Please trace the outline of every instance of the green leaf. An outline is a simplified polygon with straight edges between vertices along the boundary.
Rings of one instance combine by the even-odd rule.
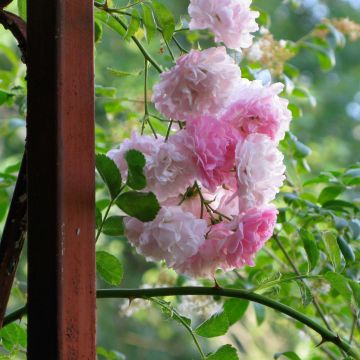
[[[266,311],[265,306],[261,304],[257,303],[253,303],[253,305],[255,312],[257,324],[259,326],[265,321]]]
[[[102,232],[106,235],[111,236],[120,236],[124,234],[124,226],[123,217],[119,216],[113,216],[108,218],[105,222],[103,226]]]
[[[27,1],[25,0],[17,0],[17,3],[19,15],[22,19],[26,21],[27,19]]]
[[[302,281],[296,281],[297,284],[299,288],[301,295],[302,303],[304,307],[306,307],[311,303],[313,299],[311,291],[309,287]]]
[[[355,254],[350,244],[348,244],[346,240],[342,236],[338,236],[337,239],[338,244],[341,252],[346,262],[354,262],[356,258],[355,255]]]
[[[138,76],[142,74],[143,73],[142,69],[141,71],[133,72],[128,72],[120,70],[115,69],[110,67],[108,67],[107,70],[114,76],[122,78],[124,77],[133,76]]]
[[[249,305],[249,301],[245,300],[237,299],[229,299],[224,302],[223,308],[226,314],[228,319],[229,325],[230,327],[232,325],[241,319],[244,315]]]
[[[117,92],[116,88],[110,87],[106,87],[99,85],[95,85],[95,93],[96,97],[104,97],[113,98],[116,96],[116,92]]]
[[[160,209],[160,206],[156,198],[155,194],[151,192],[146,193],[131,191],[121,195],[116,202],[117,206],[122,210],[128,215],[136,218],[144,222],[148,222],[154,220]]]
[[[153,1],[153,6],[158,22],[162,29],[164,38],[166,41],[170,41],[172,37],[175,30],[175,19],[172,13],[166,6],[161,3],[157,1]]]
[[[210,338],[220,336],[226,334],[229,328],[229,321],[225,311],[220,311],[211,316],[211,317],[198,326],[195,331],[196,333],[197,334],[203,337]]]
[[[115,19],[104,11],[96,9],[95,10],[95,19],[100,21],[123,37],[125,37],[126,32],[122,26],[122,25],[118,23]]]
[[[308,258],[309,266],[309,272],[310,272],[315,268],[318,263],[320,256],[320,252],[317,245],[314,235],[310,232],[304,229],[301,229],[300,232],[301,238],[303,242],[304,248],[306,252]]]
[[[153,14],[152,10],[145,4],[142,4],[143,16],[143,20],[147,42],[150,43],[154,36],[156,32],[157,28],[155,20]]]
[[[321,204],[323,204],[327,202],[335,199],[345,190],[344,187],[340,186],[331,186],[324,188],[321,192],[319,196],[318,201]]]
[[[220,348],[214,353],[209,355],[204,359],[206,360],[239,360],[236,349],[230,345],[225,345]]]
[[[120,172],[117,166],[113,160],[103,154],[96,154],[96,168],[107,187],[113,200],[119,195],[121,188],[122,181]]]
[[[307,89],[303,88],[299,88],[297,87],[292,91],[292,95],[299,98],[304,99],[309,102],[309,104],[313,107],[317,106],[316,105],[316,99]]]
[[[145,188],[147,184],[146,178],[144,174],[144,166],[146,165],[146,161],[144,155],[140,152],[136,150],[129,150],[125,155],[125,159],[128,165],[128,174],[127,185],[131,188],[135,190],[141,190]]]
[[[274,359],[278,359],[282,357],[284,357],[290,360],[301,360],[301,359],[296,353],[292,352],[281,352],[283,353],[278,353],[274,355]]]
[[[125,37],[126,40],[130,40],[132,36],[136,35],[135,34],[138,30],[140,26],[140,16],[137,10],[135,9],[133,9],[132,14],[130,21]]]
[[[0,330],[0,337],[2,340],[3,347],[10,351],[17,347],[22,346],[20,347],[26,348],[27,342],[27,337],[25,329],[19,325],[15,323],[11,323]]]
[[[360,309],[360,284],[353,280],[349,280],[348,282],[350,287],[352,291],[353,296],[356,304],[359,309]]]
[[[331,232],[325,232],[323,235],[323,240],[325,247],[326,252],[336,272],[341,270],[341,254],[340,249],[338,245],[336,236]]]
[[[97,251],[96,254],[96,267],[98,272],[102,279],[111,285],[120,285],[123,277],[123,266],[121,262],[114,256],[104,251]]]
[[[96,206],[95,221],[96,225],[96,229],[97,229],[101,226],[102,220],[102,214],[99,208],[97,207]]]
[[[102,25],[100,21],[95,20],[94,24],[95,38],[95,43],[97,43],[101,41],[103,34],[103,29]]]
[[[306,42],[305,47],[309,48],[314,51],[319,61],[322,70],[327,71],[331,70],[336,64],[336,60],[334,51],[332,48],[325,46],[320,46],[322,45]]]
[[[350,286],[349,286],[347,278],[337,273],[333,272],[327,272],[325,275],[325,279],[329,281],[330,284],[332,289],[336,291],[343,296],[346,300],[350,302],[351,301],[352,293]]]

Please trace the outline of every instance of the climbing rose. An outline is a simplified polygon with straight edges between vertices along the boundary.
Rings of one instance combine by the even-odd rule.
[[[263,247],[265,243],[272,235],[276,221],[277,211],[274,205],[269,205],[259,208],[253,208],[233,222],[228,224],[221,223],[213,226],[208,234],[207,238],[197,253],[180,266],[177,270],[192,277],[204,277],[209,278],[213,277],[216,270],[220,269],[227,271],[247,265],[254,266],[253,260],[257,252]]]
[[[224,43],[229,48],[239,50],[243,48],[251,47],[253,36],[249,33],[257,31],[259,27],[255,20],[259,16],[258,12],[250,10],[251,0],[191,0],[189,8],[189,12],[191,19],[189,26],[191,30],[206,29],[210,29],[215,36],[215,41]]]
[[[238,144],[236,150],[236,161],[235,159],[238,181],[238,191],[240,208],[240,212],[245,211],[248,209],[266,204],[275,199],[275,197],[283,183],[285,176],[284,177],[285,167],[283,161],[284,155],[276,148],[276,144],[268,136],[261,134],[250,134],[246,139]]]
[[[189,120],[186,128],[172,137],[172,140],[187,149],[193,163],[198,178],[203,186],[212,192],[216,190],[217,186],[232,182],[231,178],[235,174],[230,171],[234,168],[235,156],[235,151],[237,140],[236,133],[230,125],[226,123],[220,124],[214,117],[208,116],[200,116]]]
[[[290,110],[288,110],[288,100],[281,98],[277,95],[283,91],[283,84],[279,83],[273,84],[269,86],[263,86],[260,81],[250,81],[243,78],[234,94],[235,100],[222,117],[222,121],[232,124],[244,136],[254,133],[258,133],[265,134],[275,141],[278,142],[284,138],[285,132],[289,130],[289,126],[292,116]]]
[[[201,246],[205,241],[205,237],[208,227],[205,220],[199,219],[190,213],[182,211],[180,207],[174,206],[172,207],[162,207],[154,221],[146,223],[143,223],[133,218],[125,218],[124,222],[127,236],[132,245],[137,249],[138,253],[144,255],[148,260],[155,261],[165,260],[168,266],[177,268],[189,258],[196,254]]]
[[[133,132],[132,139],[125,140],[119,149],[111,150],[107,155],[116,162],[119,168],[123,178],[127,179],[127,164],[124,158],[126,152],[131,149],[135,149],[143,153],[146,159],[146,163],[144,171],[147,181],[147,185],[146,190],[153,191],[156,195],[159,201],[163,201],[170,197],[185,191],[188,186],[194,181],[193,167],[189,167],[188,160],[189,156],[186,152],[181,143],[177,144],[170,142],[165,142],[163,138],[156,139],[149,136],[142,136]]]
[[[160,75],[161,81],[155,85],[152,100],[155,104],[156,109],[170,119],[179,120],[185,120],[190,116],[195,116],[203,114],[215,114],[221,111],[228,102],[236,83],[240,81],[241,77],[240,69],[226,52],[225,47],[209,48],[203,51],[193,50],[188,54],[183,56],[178,59],[176,65],[168,71]]]

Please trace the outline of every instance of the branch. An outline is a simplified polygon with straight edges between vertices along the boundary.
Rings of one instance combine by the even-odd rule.
[[[27,38],[26,28],[26,24],[24,20],[18,16],[2,9],[2,5],[0,2],[0,22],[4,27],[6,29],[10,31],[16,39],[22,54],[22,60],[25,64],[26,60]]]
[[[360,355],[347,342],[343,340],[337,335],[322,326],[304,314],[284,304],[275,301],[258,294],[249,292],[245,290],[226,289],[215,287],[176,287],[172,288],[137,289],[120,289],[98,290],[97,293],[97,298],[146,298],[166,296],[197,295],[219,296],[226,297],[243,299],[264,305],[275,310],[287,315],[292,318],[304,324],[319,334],[323,338],[321,343],[330,342],[337,346],[355,359],[360,360]]]

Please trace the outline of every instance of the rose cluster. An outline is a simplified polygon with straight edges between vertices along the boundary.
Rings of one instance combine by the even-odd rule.
[[[146,159],[145,174],[147,181],[146,190],[155,193],[162,207],[154,221],[144,223],[134,218],[125,218],[126,235],[138,252],[153,261],[165,260],[168,266],[181,273],[194,277],[212,277],[217,269],[229,270],[247,265],[253,265],[254,256],[271,236],[276,222],[277,210],[272,203],[284,180],[283,154],[277,148],[289,128],[291,114],[287,107],[288,101],[279,97],[284,85],[278,83],[265,87],[260,81],[250,81],[242,78],[240,69],[227,53],[225,47],[215,47],[203,51],[193,50],[179,59],[174,67],[161,75],[161,81],[154,87],[153,101],[157,110],[176,124],[182,125],[166,139],[162,137],[155,138],[135,133],[121,144],[120,148],[110,151],[108,155],[118,166],[123,177],[127,178],[127,163],[124,158],[128,150],[135,149],[143,153]],[[223,42],[229,47],[236,48],[250,46],[252,37],[249,33],[257,29],[255,18],[259,15],[249,9],[249,0],[192,0],[189,9],[191,18],[190,29],[209,29],[216,35],[215,40]]]

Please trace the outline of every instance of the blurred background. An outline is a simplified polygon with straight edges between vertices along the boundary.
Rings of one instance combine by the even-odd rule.
[[[336,50],[336,64],[330,71],[323,71],[315,55],[308,51],[303,50],[289,62],[301,71],[299,82],[308,89],[314,98],[295,99],[303,114],[292,122],[292,132],[313,151],[306,159],[314,175],[324,171],[347,167],[359,161],[360,147],[360,40],[347,43],[344,48]],[[132,129],[139,127],[143,110],[143,59],[135,45],[120,38],[116,32],[106,26],[97,29],[99,40],[96,47],[96,112],[97,152],[104,152],[120,144],[123,139],[130,135]],[[98,300],[98,335],[99,355],[101,359],[121,359],[124,353],[127,359],[187,360],[196,359],[198,355],[189,335],[182,327],[164,316],[160,309],[141,301],[136,301],[129,307],[127,302],[111,300]],[[26,102],[25,67],[19,60],[19,53],[11,35],[0,26],[0,174],[0,220],[3,224],[12,190],[12,186],[24,148]],[[326,355],[316,350],[308,334],[284,316],[278,316],[271,311],[250,306],[241,322],[233,326],[225,337],[219,337],[211,341],[200,340],[206,352],[212,351],[222,344],[231,343],[238,349],[241,360],[272,359],[274,353],[291,349],[295,351],[304,359],[328,359]],[[360,24],[360,0],[303,0],[292,1],[270,0],[254,0],[253,5],[268,14],[267,25],[276,40],[282,39],[296,41],[312,31],[320,19],[348,17]],[[123,238],[112,239],[104,236],[98,244],[122,260],[126,269],[122,287],[133,287],[192,283],[158,264],[148,263],[128,246]],[[196,325],[221,307],[220,299],[194,297],[190,300],[177,300],[181,313],[192,318]],[[13,309],[24,303],[26,298],[26,251],[24,251],[10,305]],[[174,12],[177,21],[182,21],[186,26],[188,0],[161,0]],[[146,46],[161,64],[170,67],[172,63],[159,39]],[[242,270],[240,276],[250,276],[267,264],[268,259],[261,251],[255,268]],[[185,33],[179,33],[177,39],[186,48],[190,48],[192,39]],[[157,73],[151,68],[150,73],[151,87],[158,79]],[[97,197],[100,206],[103,196],[103,189],[99,185]],[[114,0],[113,6],[124,6],[128,1]],[[164,124],[158,121],[155,125],[159,132],[164,131]],[[210,39],[204,38],[202,45],[211,45]],[[97,287],[107,287],[99,278]]]

